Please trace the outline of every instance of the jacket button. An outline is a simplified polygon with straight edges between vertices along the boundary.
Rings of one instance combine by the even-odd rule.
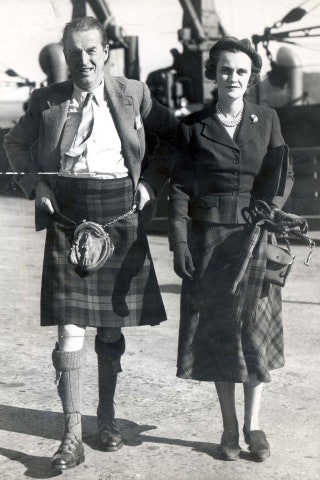
[[[236,176],[239,176],[240,174],[240,172],[238,171],[234,171],[234,175]]]
[[[235,158],[234,160],[233,158],[233,163],[235,164],[239,164],[239,159]]]
[[[232,193],[233,196],[238,196],[239,194],[239,193],[235,191],[233,192]]]
[[[238,186],[239,185],[239,181],[234,181],[233,184],[234,186]]]

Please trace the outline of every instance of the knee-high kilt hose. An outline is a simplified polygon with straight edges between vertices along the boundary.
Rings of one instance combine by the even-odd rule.
[[[226,226],[193,222],[190,236],[190,247],[196,270],[193,281],[184,280],[182,285],[181,302],[181,315],[178,352],[177,377],[208,381],[246,382],[250,373],[255,373],[261,382],[270,382],[270,370],[282,367],[284,363],[283,346],[283,331],[281,313],[281,288],[273,285],[264,285],[254,315],[247,315],[245,310],[239,315],[239,306],[243,305],[243,291],[236,295],[229,293],[243,257],[243,249],[250,233],[249,226]],[[246,280],[246,288],[253,289],[259,270],[259,252],[252,261],[249,276]]]
[[[74,228],[53,218],[47,228],[47,232],[43,267],[41,301],[41,325],[76,324],[80,326],[105,327],[122,327],[142,325],[155,325],[167,319],[154,269],[146,235],[140,213],[135,213],[107,228],[107,230],[115,246],[115,252],[100,269],[83,275],[69,262],[68,257],[73,236]],[[61,213],[66,217],[80,223],[84,219],[105,224],[130,210],[133,203],[133,186],[130,178],[109,180],[62,178],[57,179],[56,194]]]

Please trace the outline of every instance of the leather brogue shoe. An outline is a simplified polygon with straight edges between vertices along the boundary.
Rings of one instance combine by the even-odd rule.
[[[107,452],[111,452],[119,450],[123,446],[123,442],[121,436],[117,423],[115,419],[110,417],[106,422],[106,418],[103,422],[99,422],[99,438],[100,444],[102,449]]]
[[[66,434],[63,439],[57,451],[53,456],[50,463],[52,467],[58,470],[62,471],[67,469],[71,469],[84,462],[85,459],[83,443],[79,440],[72,434]]]
[[[123,445],[123,442],[120,433],[118,434],[113,433],[107,430],[104,430],[100,431],[99,436],[100,444],[103,450],[107,452],[111,452],[119,450]]]

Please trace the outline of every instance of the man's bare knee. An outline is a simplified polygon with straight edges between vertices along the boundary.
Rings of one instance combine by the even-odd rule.
[[[72,324],[66,325],[58,325],[58,340],[59,350],[67,352],[75,351],[83,349],[84,338],[86,329],[85,327],[80,327],[76,325]]]

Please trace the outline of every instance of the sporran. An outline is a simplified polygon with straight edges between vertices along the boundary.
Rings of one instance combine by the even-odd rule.
[[[109,235],[101,225],[97,223],[88,221],[83,221],[75,230],[70,252],[69,257],[70,262],[85,271],[90,271],[97,270],[103,266],[113,253],[115,248],[113,243]]]
[[[108,227],[136,212],[137,206],[135,203],[131,209],[131,210],[104,225],[95,222],[84,220],[79,224],[68,218],[60,213],[55,213],[59,218],[65,222],[72,223],[75,227],[72,243],[69,254],[69,259],[70,263],[76,265],[82,270],[86,272],[97,270],[101,268],[111,256],[114,252],[115,246],[106,229]]]

